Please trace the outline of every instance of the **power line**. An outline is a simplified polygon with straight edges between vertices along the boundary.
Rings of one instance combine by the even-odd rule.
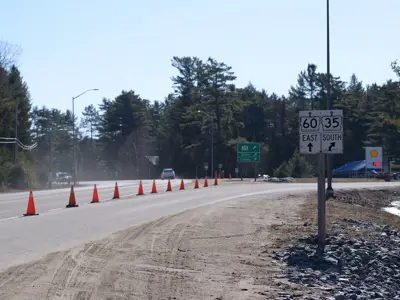
[[[21,148],[22,149],[26,151],[31,151],[37,147],[38,145],[38,143],[37,142],[31,145],[27,145],[23,144],[20,140],[16,138],[0,137],[0,144],[15,144]]]

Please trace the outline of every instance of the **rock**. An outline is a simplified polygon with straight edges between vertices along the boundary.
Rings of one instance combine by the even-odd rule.
[[[343,293],[339,293],[335,295],[335,300],[347,300],[350,298],[346,297]]]
[[[354,220],[346,220],[345,223],[336,222],[331,229],[332,233],[327,236],[327,245],[323,254],[317,247],[317,239],[315,235],[303,237],[291,248],[277,253],[271,257],[287,265],[285,276],[291,282],[311,287],[310,291],[317,290],[332,291],[335,295],[333,299],[348,299],[352,300],[373,299],[400,299],[397,294],[400,289],[400,256],[399,237],[400,231],[388,226],[381,226],[366,222]],[[362,238],[352,238],[342,233],[343,228],[350,227],[355,231],[363,229]],[[319,297],[315,298],[312,291],[309,298],[310,299],[323,299]],[[292,295],[288,299],[294,299]]]

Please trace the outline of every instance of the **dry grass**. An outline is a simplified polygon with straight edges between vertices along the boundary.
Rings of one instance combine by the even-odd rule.
[[[353,236],[354,233],[350,230],[346,230],[347,226],[343,220],[348,219],[370,222],[379,225],[386,225],[400,229],[400,217],[393,215],[380,209],[388,205],[393,201],[400,200],[400,188],[392,189],[370,191],[362,190],[354,190],[342,192],[336,192],[336,199],[326,201],[326,221],[328,234],[333,225],[343,224],[343,233],[348,234]],[[273,249],[268,249],[278,251],[286,248],[295,242],[299,237],[312,235],[317,233],[317,197],[315,193],[309,193],[302,205],[297,220],[292,220],[289,222],[285,222],[280,225],[273,225],[272,227],[274,234],[270,236],[273,241]],[[356,234],[362,234],[362,231]]]

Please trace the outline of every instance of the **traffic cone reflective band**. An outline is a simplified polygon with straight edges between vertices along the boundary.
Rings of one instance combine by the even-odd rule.
[[[140,195],[144,195],[143,184],[142,186],[142,181],[140,180],[138,191],[138,195],[137,193],[138,197]]]
[[[180,190],[184,190],[185,189],[184,185],[184,181],[183,178],[181,179]]]
[[[114,194],[113,199],[118,199],[120,198],[119,194],[119,190],[117,182],[115,184]]]
[[[91,203],[99,203],[99,198],[96,183],[94,186],[93,195]]]
[[[155,180],[153,180],[152,190],[151,193],[157,193],[157,189]]]
[[[208,187],[208,181],[207,177],[205,177],[204,186],[204,187]]]
[[[218,178],[216,175],[214,182],[214,186],[217,186],[218,184]]]
[[[167,190],[167,192],[172,191],[172,189],[170,179],[168,179],[168,184],[166,192]]]
[[[74,207],[78,207],[78,204],[77,206],[74,192],[74,187],[72,184],[70,193],[69,202],[67,206],[66,204],[66,208]]]
[[[28,202],[27,209],[25,214],[22,215],[26,216],[28,216],[39,215],[36,212],[32,190],[30,190]]]
[[[198,177],[196,177],[195,184],[194,188],[196,189],[200,187],[199,186]]]

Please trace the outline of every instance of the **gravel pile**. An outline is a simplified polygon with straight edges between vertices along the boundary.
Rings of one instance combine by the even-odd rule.
[[[395,230],[386,226],[381,226],[366,222],[351,220],[345,220],[342,222],[334,224],[330,230],[333,234],[327,236],[327,245],[323,254],[318,251],[316,236],[302,238],[297,245],[285,251],[278,253],[273,253],[272,257],[286,263],[289,267],[286,275],[289,281],[310,287],[321,295],[321,290],[331,297],[309,296],[301,299],[333,299],[337,300],[354,299],[360,300],[365,299],[400,299],[400,230]],[[343,228],[353,232],[362,231],[358,238],[352,238],[341,233]],[[292,295],[281,295],[281,299],[300,299]],[[365,229],[368,229],[368,234],[364,233]]]

